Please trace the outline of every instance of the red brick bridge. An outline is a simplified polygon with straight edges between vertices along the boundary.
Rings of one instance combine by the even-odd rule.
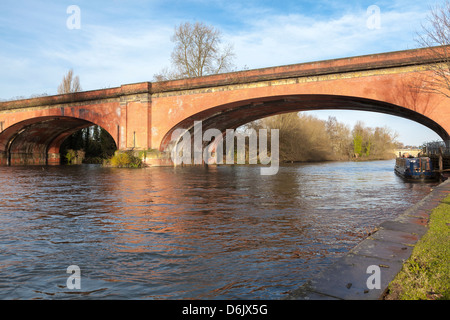
[[[429,72],[427,66],[441,62],[431,56],[427,49],[410,50],[243,71],[189,79],[154,83],[148,82],[124,85],[120,87],[0,103],[0,165],[40,165],[60,163],[60,147],[63,141],[74,132],[94,124],[102,127],[111,134],[119,150],[152,150],[169,151],[172,133],[177,128],[191,129],[195,121],[202,121],[203,130],[214,128],[221,130],[234,129],[246,123],[264,117],[288,112],[325,109],[342,109],[380,112],[413,120],[433,130],[444,140],[450,140],[450,103],[444,96],[420,89],[422,79]]]

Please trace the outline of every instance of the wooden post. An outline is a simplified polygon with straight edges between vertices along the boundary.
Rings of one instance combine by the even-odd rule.
[[[443,149],[441,146],[439,149],[439,171],[442,172],[443,172]]]

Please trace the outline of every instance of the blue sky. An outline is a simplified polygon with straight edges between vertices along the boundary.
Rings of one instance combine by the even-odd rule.
[[[34,94],[55,94],[63,76],[71,67],[79,77],[83,90],[93,90],[152,80],[154,74],[170,64],[170,56],[173,46],[170,38],[176,25],[186,21],[199,21],[213,25],[222,31],[224,40],[233,44],[236,55],[235,63],[237,68],[258,68],[416,48],[415,35],[420,31],[430,7],[443,1],[408,1],[404,0],[376,1],[336,1],[322,0],[314,1],[198,0],[171,1],[117,0],[102,1],[68,0],[49,1],[43,0],[0,0],[0,99],[9,99],[19,96],[29,97]],[[441,139],[434,132],[411,121],[382,114],[336,111],[314,113],[325,120],[330,115],[335,115],[339,121],[352,125],[358,120],[362,120],[368,126],[388,126],[399,133],[399,140],[407,144],[416,144]],[[69,5],[77,5],[80,9],[80,29],[69,29],[66,23],[71,14],[66,13]],[[366,25],[370,15],[366,9],[375,4],[380,10],[380,28],[370,30]]]

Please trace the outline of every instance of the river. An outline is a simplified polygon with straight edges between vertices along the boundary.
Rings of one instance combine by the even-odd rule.
[[[0,167],[0,299],[280,299],[328,266],[365,238],[371,230],[385,220],[392,219],[428,194],[434,184],[405,182],[393,173],[394,161],[336,162],[282,165],[277,175],[262,177],[258,166],[156,167],[141,169],[104,168],[94,165],[43,167]],[[79,282],[66,269],[73,265],[80,267]],[[80,288],[69,288],[69,276],[72,284],[78,284]]]

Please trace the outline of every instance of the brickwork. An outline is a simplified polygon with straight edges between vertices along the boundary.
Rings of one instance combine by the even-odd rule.
[[[429,57],[426,50],[420,49],[292,65],[237,72],[197,78],[155,83],[145,82],[113,88],[0,103],[0,164],[11,163],[58,164],[59,149],[64,139],[77,130],[95,124],[101,126],[110,133],[120,150],[145,150],[154,149],[166,152],[169,147],[172,133],[177,128],[190,129],[195,121],[203,121],[203,128],[234,129],[248,122],[267,116],[288,112],[319,109],[343,109],[381,112],[414,120],[434,130],[445,140],[450,139],[450,109],[444,96],[418,90],[426,73],[426,65],[439,62]]]

